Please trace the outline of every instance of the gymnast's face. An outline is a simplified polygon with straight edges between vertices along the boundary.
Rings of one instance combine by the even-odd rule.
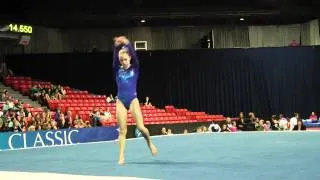
[[[130,65],[131,57],[126,53],[121,53],[119,56],[119,60],[121,65],[122,65],[124,69],[127,69]]]

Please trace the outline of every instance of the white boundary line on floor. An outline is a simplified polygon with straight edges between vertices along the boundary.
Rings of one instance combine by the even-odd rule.
[[[116,180],[154,180],[156,179],[144,178],[133,177],[121,176],[102,176],[82,175],[71,174],[55,173],[43,173],[27,172],[7,171],[0,171],[0,174],[1,180],[9,180],[16,179],[32,180],[39,179],[53,180],[62,179],[66,179],[73,180],[71,179],[82,180],[89,180],[87,179],[94,180],[101,180],[105,179]]]

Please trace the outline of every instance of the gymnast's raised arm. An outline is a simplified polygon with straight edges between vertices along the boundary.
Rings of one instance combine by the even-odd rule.
[[[130,42],[126,37],[120,36],[122,37],[116,37],[115,40],[115,44],[113,57],[114,63],[113,62],[114,67],[120,67],[119,56],[119,51],[122,49],[126,49],[131,57],[131,60],[133,67],[138,68],[139,68],[139,61],[137,57],[136,51],[135,51],[133,46]]]

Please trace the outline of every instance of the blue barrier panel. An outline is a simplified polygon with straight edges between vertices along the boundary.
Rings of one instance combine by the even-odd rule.
[[[37,147],[58,146],[90,142],[107,141],[116,140],[118,137],[118,127],[97,127],[95,128],[69,129],[54,130],[46,131],[38,131],[22,133],[0,133],[0,151],[5,150],[24,149]]]

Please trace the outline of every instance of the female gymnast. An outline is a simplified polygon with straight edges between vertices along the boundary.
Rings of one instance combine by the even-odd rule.
[[[151,141],[149,130],[144,126],[142,113],[141,111],[139,102],[137,98],[137,94],[136,90],[139,73],[139,62],[136,53],[128,39],[123,36],[114,38],[113,64],[113,68],[115,72],[116,81],[118,89],[118,98],[116,104],[116,116],[120,130],[119,137],[120,153],[118,162],[121,166],[125,162],[124,153],[125,145],[127,130],[127,112],[130,111],[136,123],[137,128],[139,129],[145,139],[148,146],[153,156],[157,155],[158,152],[156,147]]]

